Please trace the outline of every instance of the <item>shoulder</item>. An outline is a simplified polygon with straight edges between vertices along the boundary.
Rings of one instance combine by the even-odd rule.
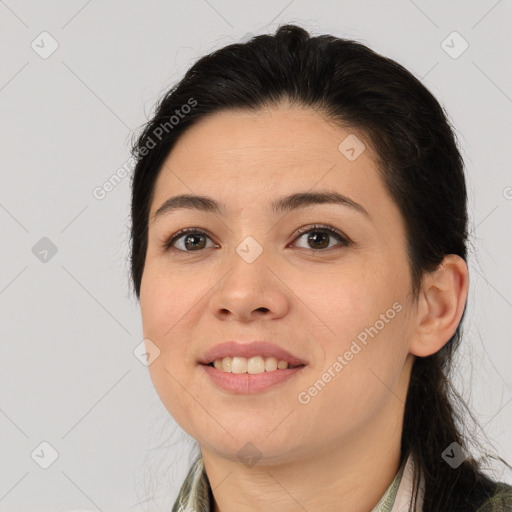
[[[494,493],[478,508],[477,512],[512,512],[512,486],[503,482],[497,482]]]

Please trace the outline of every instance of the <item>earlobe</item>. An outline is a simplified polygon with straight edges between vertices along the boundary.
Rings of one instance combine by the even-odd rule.
[[[410,353],[416,356],[425,357],[433,354],[440,350],[453,335],[461,319],[467,299],[469,284],[468,268],[466,263],[459,255],[452,254],[445,256],[443,261],[437,269],[425,277],[420,294],[416,316],[416,327],[410,345]]]

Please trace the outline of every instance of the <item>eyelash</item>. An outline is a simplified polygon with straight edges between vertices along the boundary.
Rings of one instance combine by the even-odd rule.
[[[325,232],[338,238],[342,247],[348,246],[352,244],[351,240],[334,227],[328,225],[314,224],[316,225],[306,226],[298,229],[294,237],[294,241],[302,235],[306,233],[316,231]],[[212,238],[209,233],[205,230],[197,228],[184,228],[174,234],[168,239],[164,243],[162,247],[164,251],[167,251],[173,249],[179,253],[192,253],[198,251],[186,251],[179,249],[173,248],[172,245],[186,234],[190,233],[204,235],[211,239]],[[322,252],[327,252],[336,247],[332,247],[327,249],[311,249],[299,248],[309,254],[316,255]]]

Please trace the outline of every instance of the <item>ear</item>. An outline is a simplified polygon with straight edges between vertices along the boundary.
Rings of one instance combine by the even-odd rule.
[[[440,350],[453,335],[461,319],[468,294],[469,282],[468,269],[466,263],[459,255],[449,254],[444,259],[437,269],[424,277],[418,300],[418,306],[416,310],[416,327],[409,346],[410,353],[416,356],[425,357],[433,354]]]

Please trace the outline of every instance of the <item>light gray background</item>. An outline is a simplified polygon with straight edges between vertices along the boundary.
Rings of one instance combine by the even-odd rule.
[[[357,39],[404,65],[425,83],[448,111],[458,133],[467,168],[474,252],[470,260],[471,283],[464,344],[457,381],[498,453],[512,463],[512,377],[510,319],[512,314],[511,225],[512,218],[511,131],[512,93],[511,36],[512,0],[452,1],[267,1],[239,2],[221,0],[189,1],[30,1],[0,0],[0,130],[1,152],[0,223],[2,237],[0,275],[0,511],[135,510],[169,510],[193,457],[194,442],[174,425],[156,395],[145,366],[132,353],[143,338],[138,305],[128,288],[129,177],[100,201],[91,193],[128,161],[130,137],[152,111],[155,101],[199,56],[251,34],[274,32],[278,24],[293,21],[312,31]],[[457,59],[448,54],[441,43],[456,30],[470,46]],[[33,247],[45,236],[57,247],[57,253],[43,262],[33,253]],[[55,52],[44,60],[31,46],[33,40],[41,52],[52,48],[44,30],[59,43]],[[60,455],[47,470],[37,465],[52,453],[42,443],[49,442]],[[462,49],[462,39],[447,39],[452,54]],[[500,470],[495,476],[511,483],[511,474]]]

